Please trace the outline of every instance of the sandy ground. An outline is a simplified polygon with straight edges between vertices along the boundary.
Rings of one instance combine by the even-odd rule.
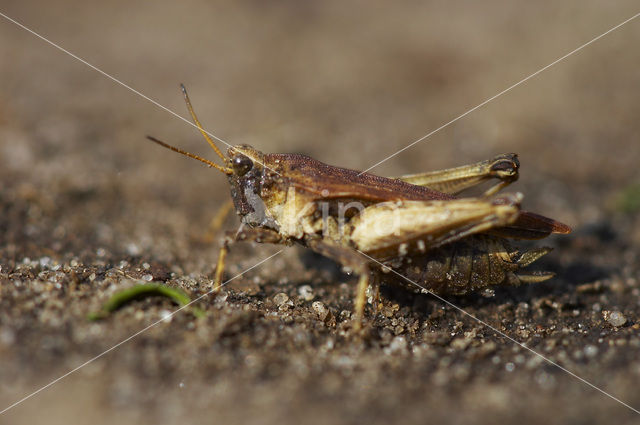
[[[511,1],[388,4],[381,2],[137,2],[5,2],[0,10],[182,116],[187,116],[177,85],[184,82],[207,129],[232,144],[248,143],[266,152],[301,152],[332,164],[363,170],[638,12],[636,1],[537,2]],[[385,306],[376,315],[370,308],[365,338],[352,338],[348,331],[355,281],[328,261],[297,248],[289,248],[228,285],[223,296],[198,302],[207,315],[199,320],[186,310],[142,333],[1,415],[0,423],[281,423],[498,423],[638,423],[637,413],[435,298],[384,289]],[[149,133],[212,159],[213,154],[191,126],[4,19],[0,21],[0,409],[7,407],[174,311],[170,301],[156,298],[133,303],[101,322],[89,322],[86,317],[117,291],[139,280],[163,282],[197,296],[208,291],[218,245],[199,241],[210,220],[229,194],[221,174],[146,142]],[[451,302],[636,409],[640,409],[640,316],[640,229],[633,186],[640,183],[639,22],[635,20],[371,171],[385,176],[462,165],[508,151],[520,154],[522,178],[512,188],[525,194],[524,206],[572,225],[575,233],[543,242],[556,250],[533,268],[557,272],[555,279],[535,286],[496,289],[493,296],[450,297]],[[228,278],[277,253],[279,247],[247,245],[231,251]]]

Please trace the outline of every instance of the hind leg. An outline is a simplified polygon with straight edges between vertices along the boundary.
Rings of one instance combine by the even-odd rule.
[[[424,173],[400,176],[396,178],[415,185],[424,186],[445,193],[456,194],[466,189],[477,185],[488,180],[495,178],[501,180],[485,192],[484,196],[491,196],[518,179],[519,162],[516,154],[503,154],[492,159],[468,165],[447,169]]]

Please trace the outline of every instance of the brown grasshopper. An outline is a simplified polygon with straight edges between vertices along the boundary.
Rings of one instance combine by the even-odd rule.
[[[371,281],[396,283],[415,290],[410,281],[437,294],[462,294],[500,284],[514,285],[544,281],[552,277],[552,273],[523,274],[518,271],[549,252],[551,248],[539,248],[524,253],[510,247],[508,239],[541,239],[553,233],[570,233],[569,227],[554,220],[520,209],[521,194],[493,196],[518,178],[519,161],[516,154],[500,155],[491,160],[440,171],[389,178],[328,165],[307,156],[296,154],[265,154],[247,145],[230,146],[225,156],[202,127],[191,105],[186,89],[182,86],[185,101],[194,123],[222,161],[222,166],[149,137],[155,143],[205,163],[226,174],[230,184],[233,203],[242,223],[237,232],[228,232],[222,244],[216,269],[213,292],[220,291],[226,255],[231,242],[246,241],[291,245],[297,243],[334,260],[359,275],[355,304],[355,329],[360,328],[363,319],[367,289]],[[491,179],[499,180],[482,197],[458,199],[457,193]]]

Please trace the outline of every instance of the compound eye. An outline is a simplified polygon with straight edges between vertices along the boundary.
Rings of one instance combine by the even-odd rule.
[[[234,173],[240,176],[242,176],[252,169],[253,163],[251,159],[243,155],[239,155],[233,159],[233,165]]]

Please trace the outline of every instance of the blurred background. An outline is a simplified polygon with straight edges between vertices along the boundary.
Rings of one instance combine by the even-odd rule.
[[[263,152],[301,152],[333,165],[364,170],[638,12],[638,3],[632,0],[611,2],[587,1],[382,2],[220,1],[1,1],[0,11],[173,111],[188,117],[178,85],[184,82],[205,129],[232,144],[249,143]],[[141,257],[171,264],[184,273],[209,274],[217,245],[193,247],[193,235],[201,235],[229,191],[223,175],[145,141],[147,133],[214,161],[216,157],[194,128],[3,18],[0,23],[0,245],[4,272],[26,258],[79,259],[86,262]],[[563,221],[578,230],[594,227],[626,234],[625,246],[637,247],[640,235],[635,215],[620,211],[637,211],[640,149],[640,72],[640,21],[635,20],[370,171],[382,175],[397,175],[450,167],[486,159],[507,151],[520,154],[521,178],[511,189],[525,193],[524,207]],[[34,370],[16,386],[2,382],[3,406],[94,351],[75,350],[73,343],[56,356],[40,361],[6,345],[0,352],[3,364]],[[114,420],[119,410],[77,382],[65,392],[36,398],[15,409],[14,420],[45,420],[36,413],[54,408],[54,421],[66,421],[76,413],[66,395],[80,398],[102,422]],[[275,251],[273,247],[259,247],[234,260],[239,271]],[[265,275],[276,280],[296,261],[295,254],[288,254]],[[583,262],[610,267],[614,257],[594,248]],[[22,310],[0,322],[6,328],[17,318],[28,328],[41,323]],[[68,360],[57,368],[50,364],[52,358]],[[343,420],[356,420],[359,415],[351,411]],[[141,413],[129,405],[131,418]],[[605,402],[612,411],[625,408]],[[100,377],[109,371],[95,369]]]

